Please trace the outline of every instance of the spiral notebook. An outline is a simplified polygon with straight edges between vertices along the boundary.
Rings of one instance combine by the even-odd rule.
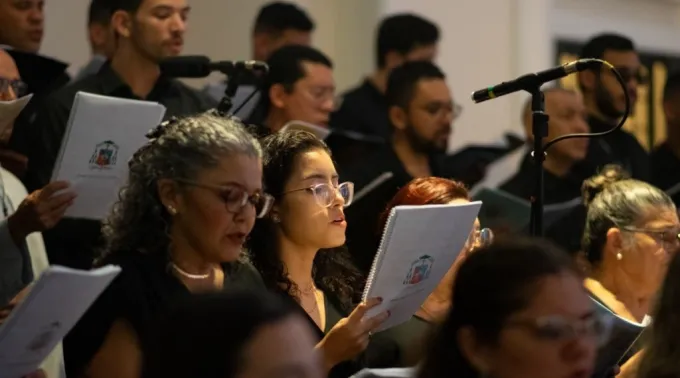
[[[370,317],[387,310],[392,314],[376,332],[400,325],[410,319],[427,297],[437,286],[458,256],[465,245],[481,206],[481,201],[462,204],[407,206],[397,206],[391,210],[378,251],[369,274],[363,296],[364,300],[374,297],[383,297],[383,303],[370,310],[365,316]]]

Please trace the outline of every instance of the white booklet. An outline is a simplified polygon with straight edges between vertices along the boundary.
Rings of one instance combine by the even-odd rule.
[[[66,212],[65,217],[100,220],[104,218],[117,198],[120,188],[125,182],[128,172],[128,161],[137,150],[147,141],[145,134],[161,122],[166,110],[164,106],[154,102],[123,99],[98,95],[78,91],[76,95],[58,157],[56,161],[51,181],[63,180],[70,182],[78,196],[73,204]]]
[[[416,206],[397,206],[391,210],[378,251],[369,274],[363,296],[364,300],[374,297],[383,297],[383,303],[370,310],[366,316],[370,317],[387,310],[392,314],[376,332],[396,326],[409,320],[440,282],[466,244],[481,206],[481,201],[463,204],[426,205]]]
[[[38,369],[43,361],[72,328],[96,299],[120,272],[122,268],[115,266],[106,266],[95,270],[85,271],[56,266],[50,266],[33,285],[26,297],[11,313],[0,329],[0,378],[20,378]]]

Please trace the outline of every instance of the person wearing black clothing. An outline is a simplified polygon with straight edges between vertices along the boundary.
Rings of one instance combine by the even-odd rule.
[[[260,273],[268,289],[278,293],[296,304],[318,334],[318,345],[329,377],[349,377],[368,362],[363,359],[369,347],[369,335],[388,317],[386,311],[363,319],[367,310],[381,302],[373,297],[362,303],[363,278],[352,264],[344,248],[346,224],[342,209],[351,203],[353,196],[352,182],[340,182],[327,146],[311,133],[299,130],[286,130],[267,136],[262,142],[264,153],[263,165],[264,185],[276,200],[268,216],[257,222],[247,244],[251,261]]]
[[[98,74],[71,84],[52,94],[41,107],[37,118],[26,131],[30,136],[32,147],[27,154],[29,161],[24,182],[29,191],[43,186],[50,180],[59,149],[62,143],[67,122],[76,93],[80,91],[115,97],[158,102],[167,108],[165,117],[195,114],[211,108],[215,103],[179,82],[161,76],[157,62],[166,57],[180,54],[189,9],[185,0],[162,1],[158,0],[140,0],[131,2],[117,1],[111,22],[118,36],[117,48],[110,62],[104,65]],[[67,218],[54,229],[44,235],[48,254],[52,263],[81,268],[91,267],[93,250],[100,242],[100,222]],[[153,20],[159,11],[167,16],[161,21]]]
[[[342,179],[354,182],[357,193],[356,202],[346,210],[348,224],[347,235],[347,244],[356,266],[366,274],[370,268],[379,239],[376,230],[380,215],[398,190],[414,178],[433,176],[451,178],[457,176],[456,167],[446,163],[448,158],[445,154],[447,149],[453,121],[460,112],[460,108],[453,100],[443,72],[432,63],[424,61],[408,62],[395,69],[390,76],[387,88],[387,98],[390,105],[389,114],[393,128],[391,142],[340,173]]]
[[[119,200],[113,207],[103,228],[106,243],[97,265],[119,265],[122,271],[66,337],[64,347],[66,369],[68,377],[140,377],[141,351],[150,341],[149,329],[175,302],[195,292],[217,291],[237,286],[253,290],[264,289],[258,273],[242,257],[244,243],[256,220],[268,212],[273,199],[262,191],[261,146],[239,120],[208,114],[164,122],[151,132],[149,142],[135,153],[130,162],[128,178]]]
[[[548,151],[543,165],[544,169],[544,204],[567,202],[581,196],[581,183],[588,175],[582,176],[575,171],[574,166],[585,158],[588,150],[589,139],[581,138],[573,138],[556,143]],[[588,125],[586,121],[587,114],[580,95],[573,91],[560,88],[552,88],[544,90],[545,102],[545,112],[549,116],[548,135],[544,140],[548,141],[560,136],[568,134],[588,132]],[[518,172],[499,187],[503,191],[528,201],[534,194],[535,180],[535,166],[532,156],[528,153],[521,163]],[[528,99],[524,106],[522,119],[529,144],[533,143],[531,99]]]
[[[359,86],[343,94],[339,108],[331,117],[331,127],[335,129],[350,130],[368,135],[381,137],[386,140],[390,138],[390,123],[388,115],[388,105],[385,95],[388,77],[392,70],[405,62],[418,60],[431,61],[435,60],[440,33],[438,27],[432,22],[414,14],[398,14],[386,18],[381,22],[377,32],[376,71]]]
[[[670,75],[667,79],[664,91],[663,106],[666,119],[666,140],[661,144],[655,148],[651,155],[652,169],[652,178],[651,183],[661,189],[666,191],[673,199],[676,205],[680,204],[680,189],[677,184],[680,184],[680,113],[676,107],[680,102],[680,71]]]
[[[333,66],[331,60],[319,50],[303,45],[287,45],[278,50],[268,59],[269,72],[266,77],[259,103],[248,122],[253,125],[253,133],[261,139],[273,132],[277,132],[292,121],[298,121],[325,128],[328,124],[330,114],[334,107],[335,85],[333,75]],[[379,138],[373,138],[356,133],[333,129],[325,140],[333,154],[334,160],[341,170],[383,143]]]
[[[584,100],[589,116],[590,132],[603,132],[614,128],[625,113],[625,93],[612,72],[603,66],[599,71],[589,70],[578,73],[579,86],[584,96]],[[650,181],[650,164],[648,155],[635,136],[624,130],[619,130],[603,138],[592,139],[585,162],[593,173],[606,164],[617,164],[627,170],[634,178],[644,181]],[[583,46],[580,58],[596,58],[605,60],[613,65],[621,75],[626,83],[626,91],[630,99],[632,113],[637,101],[637,87],[644,79],[641,73],[641,63],[632,41],[626,37],[616,34],[602,34],[594,37]]]
[[[296,44],[307,46],[311,45],[311,38],[315,28],[314,22],[305,10],[296,5],[291,3],[274,1],[267,4],[260,9],[253,26],[251,38],[253,60],[262,61],[268,60],[275,51],[284,46]],[[263,93],[252,93],[262,85],[261,80],[252,73],[243,73],[237,80],[239,85],[234,98],[234,111],[237,107],[244,106],[235,114],[242,119],[249,119],[252,115],[259,100]],[[226,82],[208,84],[202,91],[218,101],[223,97],[226,89]],[[252,95],[252,97],[244,104],[245,100]]]

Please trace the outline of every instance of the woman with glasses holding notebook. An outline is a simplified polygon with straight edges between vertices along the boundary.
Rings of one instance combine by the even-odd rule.
[[[240,261],[242,247],[257,218],[267,214],[272,199],[262,191],[262,148],[239,121],[206,114],[166,122],[150,132],[148,143],[135,153],[129,164],[128,180],[103,227],[105,246],[99,265],[119,265],[123,271],[88,311],[65,339],[66,368],[68,377],[140,377],[142,350],[150,343],[152,325],[165,314],[174,303],[194,293],[216,291],[233,287],[263,288],[259,275],[249,264]]]
[[[493,234],[491,230],[486,228],[482,229],[477,219],[470,234],[468,242],[442,280],[421,306],[417,313],[407,322],[374,335],[376,340],[388,339],[396,343],[399,348],[398,366],[414,366],[420,360],[423,350],[424,343],[436,324],[440,323],[449,311],[451,306],[451,294],[456,271],[468,254],[480,247],[490,244],[493,239]],[[387,206],[381,218],[379,232],[384,229],[390,212],[394,207],[404,205],[425,205],[467,203],[471,200],[465,185],[459,182],[442,178],[432,177],[414,179],[398,191]]]
[[[610,165],[604,167],[601,173],[583,182],[583,198],[588,208],[582,245],[589,272],[584,284],[593,298],[616,315],[643,326],[651,320],[649,316],[672,254],[679,246],[680,222],[674,202],[665,192],[647,183],[632,179],[620,166]],[[642,346],[637,341],[620,360],[622,375],[635,363],[625,364]]]
[[[353,183],[340,181],[328,148],[323,141],[306,131],[289,130],[270,135],[262,141],[264,152],[263,171],[265,187],[275,200],[268,217],[258,220],[247,244],[253,265],[259,270],[267,288],[295,301],[317,331],[319,342],[317,346],[322,353],[325,366],[332,376],[347,377],[358,367],[351,362],[368,347],[370,333],[389,315],[384,313],[368,318],[363,317],[367,311],[380,302],[375,298],[359,304],[363,287],[363,280],[344,249],[346,225],[343,208],[351,203],[353,195]]]

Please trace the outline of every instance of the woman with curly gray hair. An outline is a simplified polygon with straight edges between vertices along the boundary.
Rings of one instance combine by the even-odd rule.
[[[136,377],[140,376],[142,351],[149,342],[149,327],[167,312],[170,305],[194,292],[217,291],[224,287],[245,286],[249,288],[262,286],[259,276],[248,264],[239,261],[243,245],[255,222],[255,218],[266,214],[273,199],[262,191],[262,149],[238,120],[203,114],[163,123],[149,134],[150,141],[136,153],[130,162],[128,181],[103,228],[106,243],[99,265],[111,264],[121,266],[122,273],[88,311],[65,340],[66,368],[69,377]]]

